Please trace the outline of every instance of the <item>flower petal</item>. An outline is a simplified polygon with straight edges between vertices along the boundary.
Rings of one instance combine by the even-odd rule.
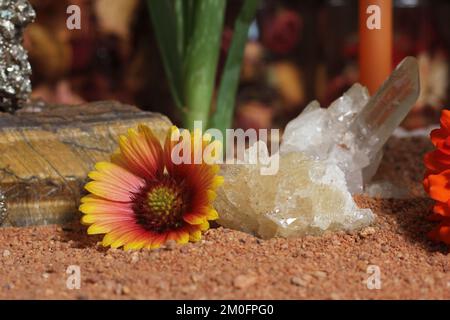
[[[435,174],[445,170],[450,167],[450,155],[447,155],[443,153],[439,150],[435,150],[426,154],[424,157],[424,162],[425,166],[428,170],[430,172]]]
[[[179,230],[177,236],[177,240],[176,238],[177,243],[181,244],[185,244],[189,242],[189,237],[190,239],[189,232],[186,230]]]
[[[119,188],[132,192],[138,192],[140,188],[144,185],[145,181],[130,172],[119,166],[113,163],[107,162],[99,162],[95,165],[96,171],[90,172],[88,176],[92,179],[96,181],[106,182]]]
[[[442,145],[445,141],[445,140],[448,135],[446,131],[442,129],[435,129],[431,131],[430,136],[432,142],[434,146],[438,147]]]
[[[224,181],[224,177],[222,176],[216,176],[213,181],[213,188],[215,189],[221,186],[222,184],[223,186]]]
[[[118,234],[114,242],[113,242],[109,245],[113,248],[118,248],[122,246],[132,242],[137,233],[141,231],[139,227],[134,227],[136,228],[130,228],[126,231],[118,232]]]
[[[101,222],[105,223],[110,222],[133,223],[134,224],[136,219],[135,218],[135,217],[130,215],[128,216],[113,214],[85,214],[82,218],[82,223],[85,224],[91,224],[97,222]]]
[[[450,244],[450,225],[441,225],[441,226],[439,229],[439,236],[441,241],[447,244]]]
[[[215,220],[219,218],[219,214],[218,213],[215,209],[211,208],[210,207],[207,211],[207,219],[210,220]]]
[[[450,212],[449,203],[446,203],[438,202],[434,205],[433,210],[433,212],[443,217],[446,217],[450,218]]]
[[[106,182],[96,181],[91,181],[85,185],[85,189],[93,194],[98,196],[112,201],[125,202],[130,202],[132,198],[132,194],[127,190],[117,186],[115,186]]]
[[[110,227],[104,225],[98,224],[93,224],[88,228],[87,232],[89,235],[100,234],[108,233],[111,229]]]
[[[215,192],[211,190],[207,190],[207,194],[208,200],[210,203],[214,201],[217,197],[217,196],[216,192]]]
[[[195,230],[197,231],[191,231],[189,235],[189,240],[193,242],[197,242],[201,240],[202,232],[199,230]]]
[[[206,215],[198,213],[186,213],[188,214],[184,214],[183,219],[186,222],[192,225],[198,225],[204,223],[206,220]]]
[[[203,231],[205,231],[209,229],[210,225],[208,221],[207,221],[203,222],[203,223],[198,226],[200,226],[200,230]]]
[[[434,241],[437,242],[443,242],[447,244],[448,245],[450,245],[450,221],[442,223],[438,226],[428,233],[428,237]]]
[[[110,246],[116,239],[116,238],[113,233],[109,233],[105,234],[102,241],[102,245],[106,247],[106,246]]]
[[[167,233],[164,233],[160,234],[155,234],[155,235],[152,242],[150,247],[151,249],[155,249],[159,248],[162,244],[166,242],[167,237]]]
[[[446,170],[439,174],[435,175],[429,175],[428,179],[429,187],[429,193],[431,198],[437,201],[446,202],[450,200],[450,184],[449,186],[450,178],[450,170]]]
[[[125,203],[105,200],[100,198],[86,202],[82,202],[79,208],[80,211],[86,214],[107,214],[128,215],[134,215],[133,211],[131,207],[131,203]]]
[[[146,230],[141,230],[140,232],[136,233],[130,242],[132,244],[128,245],[128,244],[124,246],[124,250],[137,250],[142,248],[147,247],[154,241],[156,235],[157,234]]]
[[[138,133],[134,130],[128,130],[128,136],[123,135],[119,137],[120,157],[115,156],[116,161],[122,165],[126,164],[126,168],[135,174],[143,178],[154,179],[163,169],[163,161],[162,157],[163,153],[162,148],[158,140],[154,137],[149,128],[140,125]]]
[[[172,153],[173,149],[175,146],[180,140],[181,134],[179,129],[175,126],[171,126],[168,131],[166,135],[164,147],[164,163],[165,167],[170,175],[173,175],[173,172],[174,162],[172,158]]]
[[[442,110],[441,115],[440,122],[441,128],[442,128],[447,131],[447,135],[450,135],[450,110]]]

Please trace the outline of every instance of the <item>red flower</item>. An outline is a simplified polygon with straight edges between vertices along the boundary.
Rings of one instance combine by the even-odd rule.
[[[431,140],[436,149],[426,154],[424,158],[424,162],[427,169],[423,183],[425,190],[436,203],[433,208],[433,213],[428,219],[439,222],[439,225],[428,234],[430,238],[437,242],[443,242],[450,245],[450,110],[443,110],[441,115],[440,124],[440,128],[431,132]]]
[[[263,24],[262,41],[267,48],[277,54],[285,54],[294,49],[298,42],[300,37],[302,26],[302,21],[300,16],[296,12],[288,10],[283,10]]]
[[[118,152],[112,156],[111,162],[99,162],[88,176],[93,180],[84,187],[91,193],[81,199],[80,211],[84,213],[82,223],[89,225],[88,234],[105,234],[102,245],[116,248],[124,245],[124,249],[157,248],[169,240],[173,240],[180,244],[200,240],[202,232],[209,228],[209,221],[219,218],[212,205],[216,188],[223,182],[223,177],[217,175],[219,165],[203,162],[199,164],[191,163],[176,164],[172,162],[172,151],[177,143],[171,140],[172,133],[179,130],[173,126],[167,135],[165,146],[161,146],[159,142],[148,127],[141,125],[137,131],[129,130],[128,135],[120,136]],[[203,150],[210,144],[210,138],[205,135],[201,138],[201,150],[193,150],[189,157],[193,160],[196,152],[203,154]],[[181,143],[191,143],[189,134],[189,138],[183,139]]]

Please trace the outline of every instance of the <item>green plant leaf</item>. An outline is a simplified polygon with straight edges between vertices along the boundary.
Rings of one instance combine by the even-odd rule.
[[[186,49],[184,71],[184,91],[185,101],[188,108],[184,121],[185,128],[192,129],[194,121],[198,120],[202,121],[203,127],[207,126],[215,83],[215,79],[223,26],[224,16],[226,0],[194,0],[194,15],[192,32]]]
[[[177,47],[181,58],[183,57],[185,48],[185,41],[184,36],[185,36],[184,32],[186,16],[185,18],[185,4],[188,3],[183,0],[173,0],[174,2],[174,8],[176,21],[177,41]]]
[[[232,40],[221,79],[217,97],[216,110],[211,120],[211,127],[218,128],[225,134],[225,129],[231,128],[234,111],[236,94],[238,87],[241,67],[244,50],[248,35],[249,28],[254,18],[260,0],[245,0],[240,11],[235,24]]]
[[[183,108],[184,104],[182,85],[182,68],[183,62],[179,46],[179,32],[177,28],[177,16],[175,12],[174,4],[172,1],[164,0],[147,0],[147,2],[156,38],[162,59],[174,102],[179,108]]]
[[[183,29],[184,33],[184,47],[186,51],[186,49],[191,38],[195,19],[195,0],[180,0],[183,1],[184,19],[184,25]]]

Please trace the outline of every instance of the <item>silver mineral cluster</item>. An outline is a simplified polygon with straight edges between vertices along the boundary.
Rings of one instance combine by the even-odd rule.
[[[30,79],[31,73],[31,69],[26,50],[22,47],[23,35],[23,31],[26,25],[35,20],[35,12],[27,0],[0,0],[0,111],[12,112],[21,107],[24,102],[26,102],[31,91],[31,83]]]

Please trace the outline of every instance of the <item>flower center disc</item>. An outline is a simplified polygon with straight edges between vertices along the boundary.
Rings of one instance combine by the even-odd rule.
[[[175,185],[175,183],[164,178],[163,181],[156,183],[151,183],[145,188],[141,192],[135,199],[133,209],[137,217],[138,223],[148,230],[156,232],[163,232],[176,229],[184,225],[183,217],[186,207],[186,198],[183,194],[183,188],[179,186]]]
[[[181,200],[174,191],[166,187],[156,187],[147,194],[147,198],[148,204],[150,208],[156,215],[161,216],[170,216],[173,210],[179,208],[181,204]]]

